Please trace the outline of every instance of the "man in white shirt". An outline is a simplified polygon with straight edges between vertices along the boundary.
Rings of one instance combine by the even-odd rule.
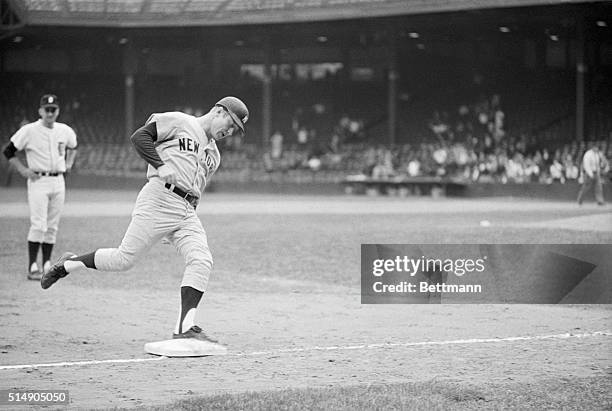
[[[76,135],[72,128],[65,124],[56,121],[60,111],[58,97],[49,93],[41,97],[39,111],[40,119],[21,127],[11,138],[3,153],[12,165],[27,180],[28,200],[30,211],[30,229],[27,237],[29,258],[27,279],[39,281],[42,275],[37,259],[39,250],[42,245],[42,271],[49,269],[52,250],[55,243],[61,214],[64,205],[65,191],[64,173],[71,170],[75,158],[77,142]],[[27,166],[14,154],[25,149]]]
[[[581,205],[585,195],[594,184],[595,197],[598,205],[604,205],[602,175],[606,171],[607,173],[608,164],[604,156],[599,150],[598,144],[594,143],[590,149],[586,151],[583,157],[581,168],[583,183],[578,195],[578,204]]]

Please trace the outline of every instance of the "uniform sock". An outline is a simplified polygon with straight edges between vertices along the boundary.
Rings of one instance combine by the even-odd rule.
[[[43,241],[42,245],[42,249],[43,263],[50,260],[54,244],[48,243],[44,243]]]
[[[175,332],[177,334],[187,331],[194,325],[195,315],[197,307],[202,297],[203,292],[188,286],[183,286],[181,289],[181,309]]]
[[[67,272],[72,272],[84,268],[89,268],[96,269],[95,261],[95,251],[90,253],[74,257],[69,259],[64,262],[64,266]]]
[[[28,271],[34,262],[35,263],[37,260],[38,253],[41,243],[28,241],[28,252],[29,258]]]

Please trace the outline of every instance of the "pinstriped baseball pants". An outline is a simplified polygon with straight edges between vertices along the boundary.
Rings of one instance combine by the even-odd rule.
[[[181,286],[189,286],[201,291],[206,290],[213,264],[212,256],[208,246],[206,233],[194,209],[188,202],[165,188],[163,181],[158,178],[152,178],[141,190],[136,201],[131,220],[120,246],[116,248],[105,248],[97,250],[95,254],[95,262],[97,270],[106,271],[125,271],[133,267],[150,249],[154,245],[166,236],[177,249],[184,259],[186,265]]]

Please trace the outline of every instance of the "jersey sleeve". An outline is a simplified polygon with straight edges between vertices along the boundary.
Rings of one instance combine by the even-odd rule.
[[[149,118],[146,123],[147,125],[153,122],[157,123],[156,124],[157,132],[157,144],[166,141],[171,140],[175,137],[176,133],[180,127],[179,122],[178,113],[168,112],[170,113],[158,113],[152,114]]]
[[[10,140],[17,149],[19,151],[24,149],[27,145],[29,141],[29,127],[25,126],[23,127],[22,127],[12,136]]]
[[[67,127],[67,148],[71,149],[75,149],[77,146],[77,137],[75,132],[71,127]]]
[[[131,137],[131,141],[139,155],[148,163],[155,168],[158,168],[164,164],[155,148],[155,143],[157,139],[156,122],[151,122],[140,128],[133,133]]]

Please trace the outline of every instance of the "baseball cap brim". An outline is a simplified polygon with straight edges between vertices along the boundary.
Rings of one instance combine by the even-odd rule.
[[[236,114],[225,106],[220,104],[216,104],[219,106],[225,109],[226,111],[230,116],[234,122],[240,129],[243,134],[245,133],[245,129],[244,124]]]

